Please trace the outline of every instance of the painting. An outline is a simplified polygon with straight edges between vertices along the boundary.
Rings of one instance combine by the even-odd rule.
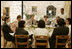
[[[37,12],[37,6],[32,6],[32,12]]]
[[[8,7],[4,7],[3,15],[8,16],[9,16],[10,10],[9,12],[10,8]]]

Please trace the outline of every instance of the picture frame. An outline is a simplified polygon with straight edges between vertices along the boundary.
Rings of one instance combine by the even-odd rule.
[[[37,6],[32,6],[32,12],[37,12]]]

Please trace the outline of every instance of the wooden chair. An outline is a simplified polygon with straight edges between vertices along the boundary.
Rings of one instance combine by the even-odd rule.
[[[35,48],[37,48],[37,46],[47,46],[44,48],[48,48],[48,39],[50,39],[46,36],[35,36]],[[37,40],[43,40],[47,42],[37,42]]]
[[[16,48],[18,48],[18,45],[27,45],[27,46],[23,48],[29,48],[29,35],[15,35],[15,38]],[[19,38],[24,38],[28,40],[25,42],[18,42],[17,38],[18,39]]]
[[[56,49],[58,45],[61,46],[62,45],[66,45],[66,43],[59,43],[58,40],[61,39],[67,39],[68,41],[69,36],[65,35],[57,35],[56,38],[56,42],[55,47]],[[65,48],[64,46],[63,48]]]

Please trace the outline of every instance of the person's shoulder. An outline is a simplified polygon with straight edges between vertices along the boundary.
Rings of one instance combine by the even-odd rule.
[[[24,29],[24,32],[28,32],[28,31]]]
[[[65,25],[66,29],[70,29],[66,26]]]
[[[68,26],[71,28],[71,25]]]
[[[5,22],[3,25],[4,26],[8,26]]]
[[[26,30],[21,31],[25,34],[28,34],[28,31]]]

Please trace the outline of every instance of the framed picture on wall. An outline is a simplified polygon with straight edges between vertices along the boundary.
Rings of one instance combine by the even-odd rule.
[[[8,7],[4,7],[3,14],[3,15],[8,16],[9,16],[10,12],[10,8]]]
[[[37,12],[37,6],[32,6],[32,12]]]

